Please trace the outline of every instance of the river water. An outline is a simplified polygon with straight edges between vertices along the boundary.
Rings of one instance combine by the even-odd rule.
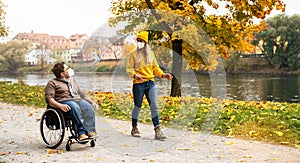
[[[223,81],[221,86],[220,84],[217,89],[223,89],[226,94],[223,96],[227,99],[232,99],[250,101],[255,100],[287,102],[299,102],[300,87],[299,89],[300,76],[296,75],[281,76],[277,75],[227,75],[220,78]],[[74,77],[82,88],[88,91],[107,91],[125,93],[131,93],[131,89],[132,85],[131,80],[126,74],[122,73],[108,74],[86,73],[77,73]],[[182,80],[182,96],[209,97],[216,97],[212,91],[215,86],[210,75],[195,75],[192,73],[184,73]],[[49,79],[54,78],[54,75],[50,74],[24,74],[20,75],[4,74],[0,74],[0,81],[7,81],[18,82],[19,79],[30,85],[45,85]],[[170,95],[171,82],[165,79],[156,79],[156,84],[159,95]]]

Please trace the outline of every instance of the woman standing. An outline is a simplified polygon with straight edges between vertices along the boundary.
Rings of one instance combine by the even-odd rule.
[[[132,128],[131,135],[135,137],[140,137],[140,133],[137,127],[138,119],[141,108],[144,95],[146,95],[147,100],[150,106],[152,118],[153,123],[155,132],[155,139],[159,140],[167,138],[162,132],[160,126],[159,119],[158,102],[158,98],[154,81],[155,76],[163,78],[167,78],[168,80],[172,80],[172,75],[168,73],[164,73],[160,68],[154,55],[148,45],[148,31],[143,31],[138,34],[137,39],[137,49],[131,53],[130,53],[128,57],[126,70],[128,74],[133,80],[133,87],[134,107],[132,111]]]

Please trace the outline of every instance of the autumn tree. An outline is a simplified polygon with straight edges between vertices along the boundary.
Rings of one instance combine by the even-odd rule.
[[[93,54],[97,56],[95,59],[95,61],[96,59],[99,63],[103,57],[104,56],[102,56],[105,51],[108,50],[111,44],[111,43],[108,38],[101,37],[94,35],[90,39],[86,41],[82,49],[83,49],[82,52],[84,54]]]
[[[257,38],[252,42],[259,47],[261,45],[264,53],[268,58],[271,65],[278,68],[289,67],[293,69],[299,68],[299,64],[300,44],[300,15],[294,15],[290,16],[283,14],[279,14],[279,15],[266,19],[267,28],[264,30],[256,34],[255,38]]]
[[[202,69],[205,70],[216,70],[219,61],[218,58],[220,55],[225,58],[230,57],[229,51],[252,51],[253,47],[251,43],[254,37],[253,33],[262,30],[265,24],[254,24],[253,21],[254,18],[262,19],[274,9],[278,9],[284,10],[285,6],[281,0],[255,1],[243,0],[221,0],[217,1],[209,0],[166,0],[168,1],[148,0],[143,1],[137,0],[116,0],[112,2],[111,11],[115,16],[110,19],[111,25],[115,25],[119,22],[127,20],[128,24],[124,29],[124,33],[147,29],[155,34],[151,37],[158,40],[167,35],[168,39],[167,45],[173,50],[172,73],[176,76],[172,81],[172,85],[171,96],[180,96],[182,60],[183,57],[187,63],[187,67],[196,70]],[[224,12],[217,14],[216,10]]]
[[[5,13],[6,14],[4,10],[6,6],[2,1],[3,0],[0,0],[0,36],[7,36],[8,34],[7,29],[4,24],[5,17]]]
[[[6,65],[10,71],[15,72],[21,67],[24,65],[25,56],[28,51],[31,44],[31,43],[27,41],[11,40],[13,41],[8,41],[10,42],[0,44],[0,62]]]
[[[40,41],[40,43],[36,45],[36,48],[40,54],[41,55],[37,55],[38,61],[38,62],[41,66],[42,72],[44,69],[44,65],[46,61],[45,58],[46,58],[48,54],[47,55],[47,51],[49,51],[49,47],[47,43],[42,41]]]

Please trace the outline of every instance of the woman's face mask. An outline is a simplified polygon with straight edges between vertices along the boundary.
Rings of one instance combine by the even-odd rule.
[[[74,70],[71,68],[69,68],[68,71],[68,73],[70,77],[74,75]]]
[[[137,48],[140,49],[144,47],[145,47],[145,43],[143,42],[137,42]]]

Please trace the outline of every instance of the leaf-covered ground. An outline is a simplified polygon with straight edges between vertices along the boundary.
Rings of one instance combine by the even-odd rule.
[[[159,96],[160,121],[162,125],[169,128],[189,130],[195,132],[207,132],[218,135],[241,138],[249,140],[260,141],[276,144],[287,145],[293,147],[300,148],[300,104],[282,102],[284,103],[264,101],[249,101],[221,100],[210,98],[179,97]],[[108,92],[89,92],[90,96],[99,104],[100,108],[99,115],[120,120],[130,121],[133,104],[133,99],[131,94],[123,94]],[[0,101],[26,106],[45,107],[43,87],[37,86],[31,86],[21,83],[12,84],[8,83],[0,83]],[[142,123],[151,123],[150,109],[145,98],[139,120]]]
[[[70,134],[67,129],[65,139],[59,147],[55,149],[47,149],[42,142],[39,129],[40,119],[46,108],[27,107],[9,104],[0,102],[0,162],[58,162],[56,163],[72,162],[143,162],[147,163],[152,162],[166,163],[173,162],[297,162],[300,158],[300,150],[296,148],[280,145],[276,145],[266,144],[261,142],[244,140],[226,137],[193,132],[192,131],[178,130],[172,128],[164,127],[163,131],[169,138],[164,141],[160,141],[154,140],[154,133],[152,125],[144,124],[139,124],[139,128],[142,136],[141,138],[135,138],[130,135],[131,125],[129,121],[125,121],[112,119],[101,116],[96,116],[96,127],[99,137],[96,142],[96,147],[90,147],[89,143],[85,144],[73,143],[70,152],[66,151],[65,148],[67,142],[67,138]]]

